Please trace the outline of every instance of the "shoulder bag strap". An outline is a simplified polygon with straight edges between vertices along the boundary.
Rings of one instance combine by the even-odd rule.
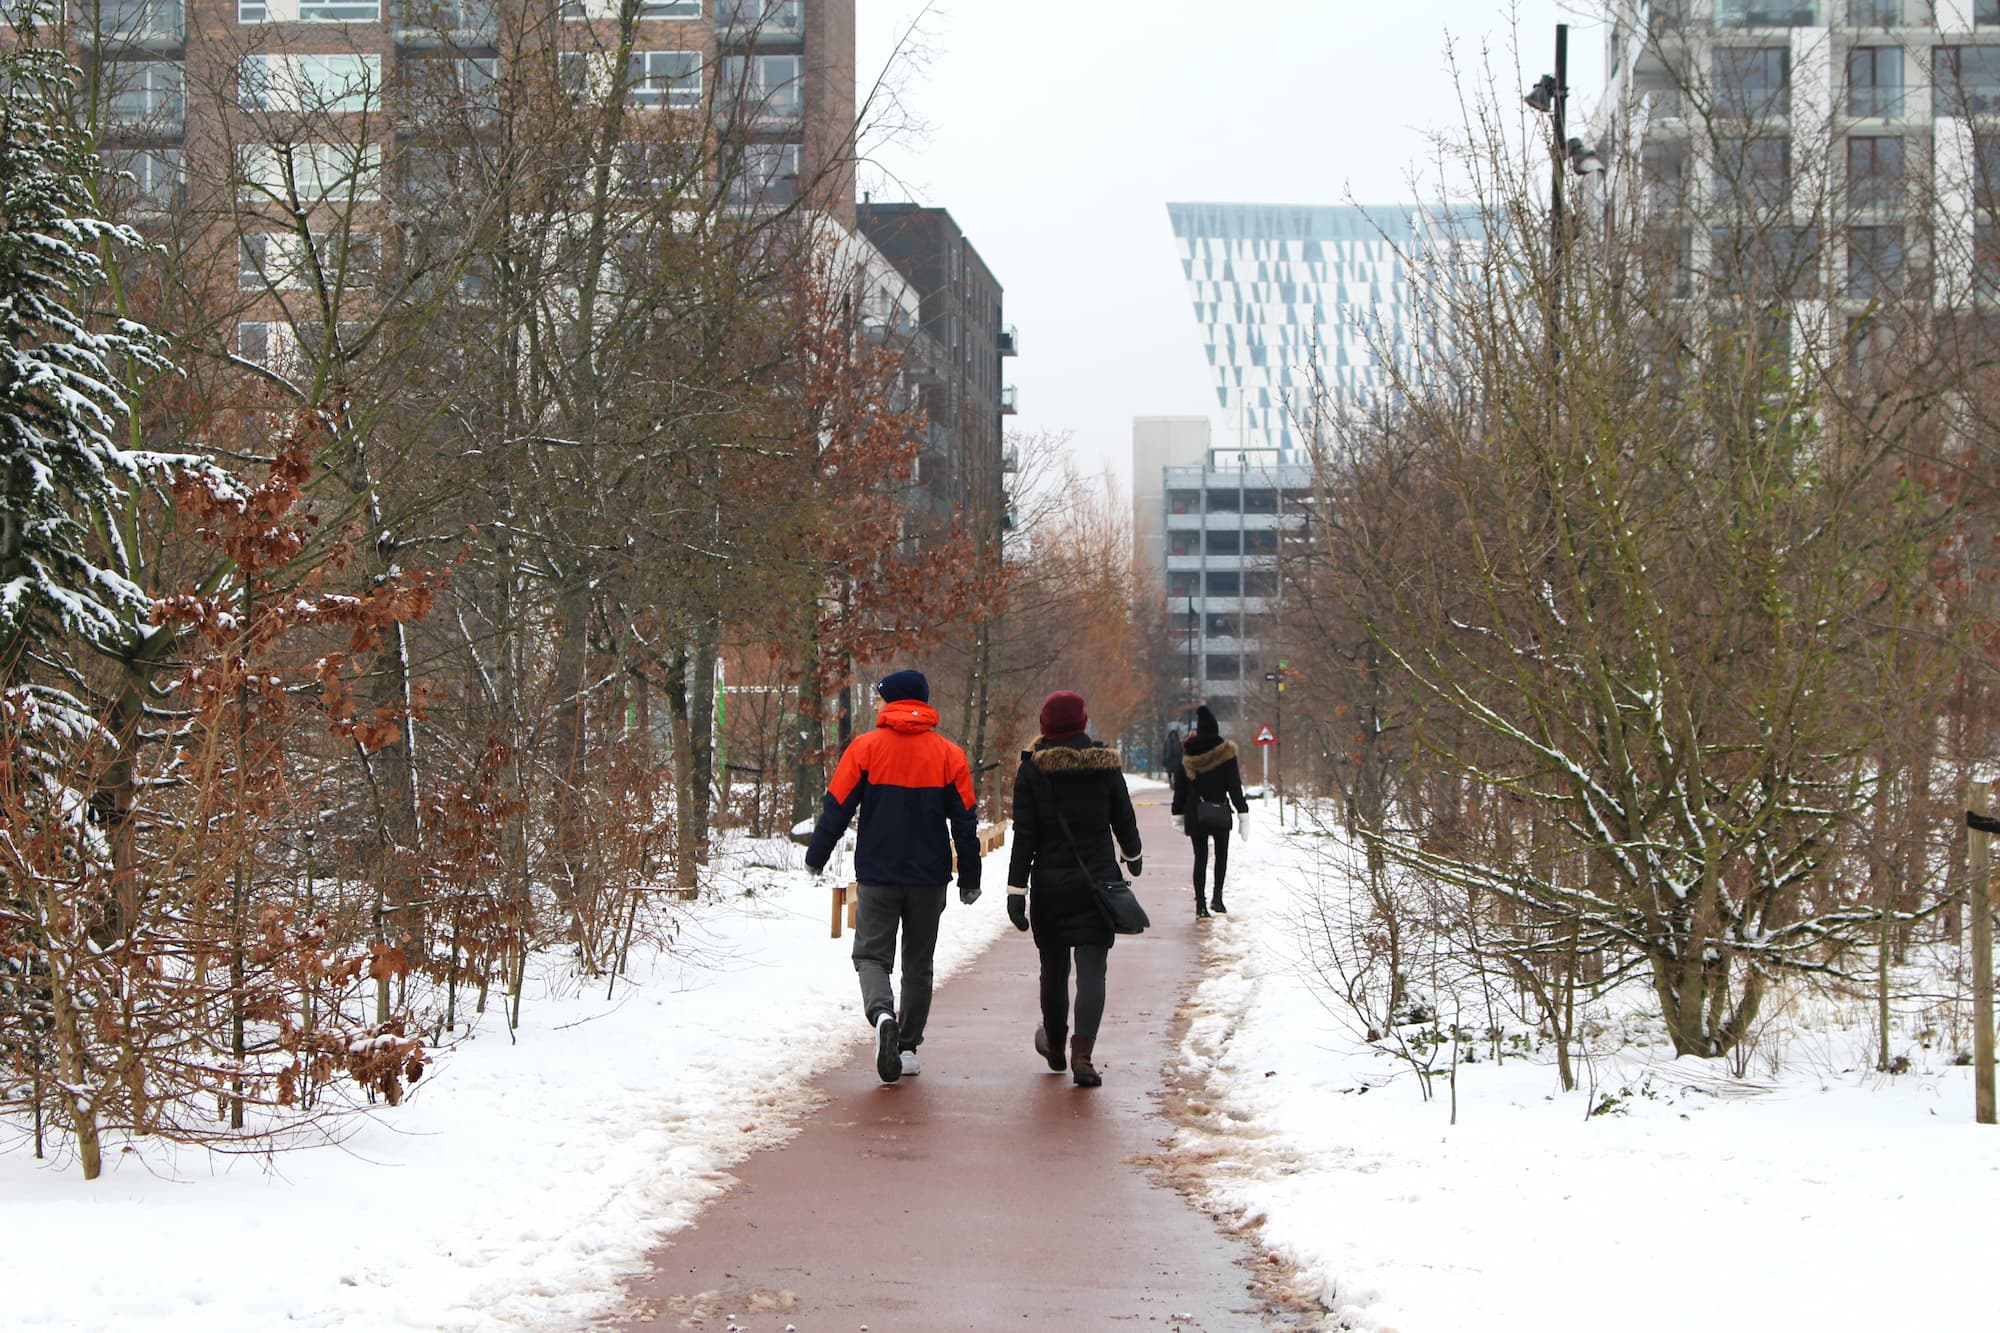
[[[1094,875],[1082,855],[1080,847],[1054,794],[1047,776],[1031,758],[1022,761],[1029,770],[1039,798],[1043,799],[1055,815],[1080,869],[1087,879],[1094,879]]]

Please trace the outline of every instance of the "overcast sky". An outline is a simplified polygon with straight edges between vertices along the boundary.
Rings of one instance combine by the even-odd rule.
[[[1595,102],[1604,64],[1604,30],[1589,0],[1523,0],[1515,10],[1493,0],[942,0],[922,19],[915,56],[891,73],[902,108],[921,128],[875,144],[860,187],[880,199],[947,207],[1004,286],[1006,321],[1019,327],[1021,355],[1005,367],[1021,398],[1016,430],[1069,432],[1079,464],[1090,473],[1110,467],[1129,483],[1131,418],[1140,415],[1217,415],[1216,400],[1164,206],[1170,200],[1308,204],[1387,203],[1409,198],[1432,132],[1460,123],[1447,46],[1473,71],[1490,58],[1497,79],[1523,90],[1553,65],[1554,24],[1570,22],[1570,82],[1578,109]],[[858,67],[864,95],[923,6],[916,0],[859,0]],[[1512,54],[1516,22],[1524,57]]]

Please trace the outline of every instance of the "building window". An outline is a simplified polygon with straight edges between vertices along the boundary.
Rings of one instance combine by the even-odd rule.
[[[108,194],[113,199],[139,211],[166,211],[177,207],[181,201],[183,174],[182,150],[175,148],[146,150],[106,150],[101,155],[107,169],[114,176]]]
[[[1854,27],[1892,27],[1901,25],[1903,0],[1847,0],[1847,22]]]
[[[2000,25],[2000,0],[1973,0],[1973,24],[1980,26],[1989,26]]]
[[[1241,595],[1241,579],[1238,573],[1231,571],[1209,571],[1206,576],[1205,594],[1209,597],[1237,597]]]
[[[729,183],[729,196],[732,202],[742,206],[787,207],[797,198],[800,169],[801,146],[796,144],[757,144],[744,145],[738,157],[736,173]],[[947,404],[950,419],[956,419],[957,405],[955,400]],[[955,383],[949,386],[954,399],[958,388]]]
[[[185,104],[183,67],[177,62],[158,61],[148,62],[112,61],[102,65],[101,94],[105,97],[108,122],[122,129],[162,134],[178,134],[183,127]]]
[[[1172,572],[1168,575],[1167,594],[1170,598],[1192,598],[1201,595],[1198,585],[1199,575],[1191,572]]]
[[[1933,52],[1933,117],[1943,117],[1988,114],[2000,110],[2000,46],[1986,45],[1935,48]]]
[[[587,53],[575,51],[563,51],[558,55],[558,82],[561,89],[572,101],[581,101],[590,96],[595,82],[593,75],[598,65]]]
[[[1903,75],[1903,53],[1900,47],[1854,47],[1848,55],[1848,115],[1861,118],[1893,117],[1902,115]]]
[[[323,23],[378,23],[383,15],[380,0],[237,0],[238,22],[245,24],[258,24],[284,22]]]
[[[239,239],[239,290],[252,291],[302,290],[315,286],[315,261],[319,280],[329,288],[373,288],[380,268],[381,255],[380,238],[372,233],[327,234],[311,237],[312,254],[308,256],[307,239],[294,232],[245,235]]]
[[[1181,489],[1169,491],[1167,496],[1168,512],[1176,515],[1200,513],[1200,491]]]
[[[675,141],[629,141],[620,144],[614,163],[614,171],[619,192],[629,197],[662,198],[687,198],[700,194],[704,186],[703,154],[696,145]]]
[[[1974,225],[1973,247],[1975,292],[1981,299],[2000,300],[2000,226],[1990,221],[1976,221]]]
[[[699,53],[686,51],[634,51],[628,61],[628,104],[635,107],[659,108],[663,107],[682,108],[699,106],[702,96],[702,61]]]
[[[1199,534],[1183,530],[1169,534],[1167,551],[1170,556],[1179,557],[1189,557],[1199,554]]]
[[[1233,654],[1212,654],[1206,656],[1206,678],[1212,680],[1236,680],[1242,677],[1242,666],[1240,656]]]
[[[1806,297],[1814,292],[1818,255],[1817,232],[1811,227],[1767,226],[1742,228],[1718,227],[1712,230],[1713,261],[1716,284],[1724,294],[1752,294],[1762,297]]]
[[[1209,638],[1235,638],[1238,631],[1238,617],[1228,614],[1209,614],[1205,621],[1205,632]]]
[[[1752,118],[1785,115],[1789,110],[1789,51],[1781,47],[1725,47],[1714,52],[1714,81],[1717,112],[1721,115]]]
[[[1241,553],[1241,534],[1234,530],[1215,530],[1207,533],[1207,554],[1219,556],[1235,556]]]
[[[700,18],[702,10],[700,0],[640,0],[635,18],[646,21],[686,20]],[[576,21],[615,21],[620,15],[620,0],[562,0],[559,11],[562,18]]]
[[[1850,299],[1869,300],[1901,294],[1905,278],[1903,237],[1901,227],[1873,226],[1849,228],[1847,235],[1847,292]]]
[[[1975,133],[1973,141],[1971,194],[1975,207],[1984,210],[2000,209],[2000,135],[1988,133]]]
[[[340,113],[374,111],[381,84],[381,58],[377,55],[337,54],[245,56],[238,66],[238,104],[245,110]]]
[[[276,202],[286,206],[375,201],[380,198],[380,172],[382,151],[379,145],[314,142],[285,144],[247,144],[238,148],[239,196],[245,200]]]
[[[1858,209],[1895,208],[1902,206],[1904,195],[1904,140],[1899,136],[1853,136],[1847,141],[1847,186],[1850,206]]]
[[[1847,323],[1846,340],[1848,375],[1857,379],[1875,379],[1881,375],[1895,350],[1895,328],[1888,322],[1871,314],[1851,317]]]
[[[1263,569],[1245,571],[1243,578],[1243,595],[1247,597],[1267,598],[1276,596],[1278,592],[1278,576],[1275,570]]]
[[[754,55],[726,57],[722,67],[722,86],[742,112],[754,121],[764,123],[796,121],[804,114],[803,58],[797,55]]]
[[[1277,529],[1248,529],[1243,535],[1244,554],[1256,556],[1264,556],[1275,555],[1279,548],[1279,534]]]
[[[1718,202],[1727,207],[1746,212],[1764,211],[1783,206],[1788,198],[1791,160],[1789,138],[1774,136],[1749,138],[1717,138],[1715,148],[1716,194]]]
[[[236,352],[241,359],[266,367],[271,366],[273,351],[272,325],[264,322],[239,322],[236,327]]]

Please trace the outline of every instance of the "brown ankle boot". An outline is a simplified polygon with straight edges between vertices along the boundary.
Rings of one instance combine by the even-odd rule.
[[[1080,1087],[1098,1087],[1103,1081],[1092,1063],[1095,1037],[1073,1036],[1070,1041],[1070,1062],[1073,1072],[1074,1083]]]
[[[1067,1067],[1063,1050],[1065,1034],[1059,1029],[1052,1042],[1044,1024],[1037,1027],[1034,1038],[1034,1048],[1046,1061],[1052,1072],[1063,1072]]]

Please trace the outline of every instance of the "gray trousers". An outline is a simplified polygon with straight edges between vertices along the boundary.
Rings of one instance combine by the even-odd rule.
[[[858,976],[867,1020],[872,1027],[883,1012],[897,1015],[901,1049],[913,1050],[921,1044],[932,998],[934,953],[946,899],[946,886],[892,886],[861,883],[858,887],[858,903],[852,957]],[[902,1003],[898,1006],[889,980],[901,929]]]

